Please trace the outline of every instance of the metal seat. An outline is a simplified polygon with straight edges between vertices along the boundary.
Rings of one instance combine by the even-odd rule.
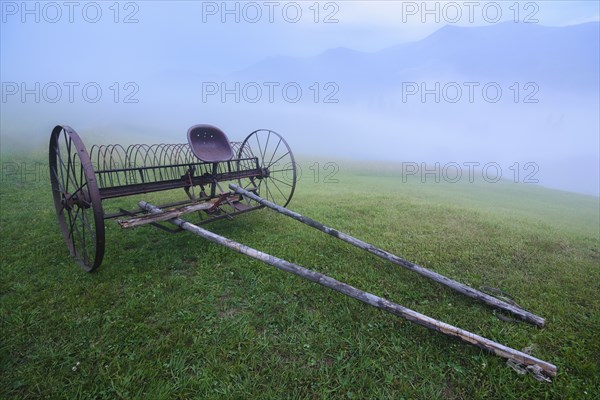
[[[230,160],[233,156],[233,152],[229,140],[223,131],[216,127],[211,125],[199,124],[191,127],[188,131],[188,142],[194,155],[203,162],[221,162]]]

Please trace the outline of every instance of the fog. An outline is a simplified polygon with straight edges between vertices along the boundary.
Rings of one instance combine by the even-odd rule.
[[[520,2],[516,8],[512,2],[431,2],[425,11],[421,2],[352,2],[178,2],[65,3],[2,2],[1,61],[2,92],[0,137],[3,152],[45,147],[54,124],[68,124],[78,131],[89,148],[93,143],[184,142],[187,128],[198,123],[214,124],[238,141],[257,128],[270,128],[282,134],[297,154],[413,165],[428,165],[441,171],[450,166],[485,168],[491,164],[507,180],[599,196],[600,144],[599,30],[597,2]]]

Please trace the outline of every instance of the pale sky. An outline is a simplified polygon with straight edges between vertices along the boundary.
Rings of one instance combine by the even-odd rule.
[[[151,134],[159,140],[181,141],[189,125],[213,122],[237,140],[246,132],[265,127],[279,130],[300,153],[314,152],[339,157],[390,160],[432,161],[501,160],[508,166],[517,161],[535,161],[541,165],[542,184],[598,195],[598,93],[585,100],[577,93],[549,93],[540,87],[540,98],[547,100],[535,106],[518,104],[508,107],[485,104],[420,104],[391,106],[380,98],[376,88],[335,106],[325,105],[262,104],[202,103],[201,82],[221,80],[272,56],[310,57],[341,47],[371,53],[393,46],[419,41],[446,25],[474,27],[509,23],[561,27],[599,20],[600,1],[243,1],[98,1],[52,2],[0,0],[0,76],[2,83],[0,135],[2,145],[20,143],[44,147],[52,125],[64,122],[86,133],[89,142],[90,131],[134,140]],[[83,101],[82,90],[87,83],[96,83],[104,91],[101,102]],[[383,149],[365,147],[359,136],[366,130],[374,142],[388,143]],[[57,86],[64,90],[59,102],[46,101]],[[594,65],[587,61],[595,55],[592,50],[573,65]],[[76,81],[75,101],[69,101],[67,86]],[[476,53],[466,57],[465,63],[481,61]],[[137,103],[124,103],[126,96],[133,93]],[[315,80],[324,79],[320,70],[312,71]],[[587,37],[578,45],[587,46],[595,40]],[[40,88],[50,87],[39,102]],[[550,44],[547,53],[560,60]],[[508,46],[499,37],[494,46]],[[271,62],[268,73],[279,71]],[[335,80],[343,71],[334,69]],[[29,94],[18,93],[23,86]]]
[[[420,40],[446,24],[455,24],[460,26],[483,25],[511,20],[526,23],[534,21],[542,25],[559,26],[599,20],[600,1],[499,1],[495,2],[457,1],[421,1],[348,1],[322,2],[306,1],[293,2],[279,1],[236,2],[152,1],[120,2],[120,7],[114,7],[114,2],[77,2],[71,7],[64,6],[62,2],[48,2],[61,7],[48,6],[43,2],[20,2],[2,0],[1,44],[2,50],[2,77],[47,74],[79,75],[83,69],[106,71],[107,67],[116,74],[162,69],[190,69],[216,73],[244,68],[266,57],[275,55],[312,56],[331,48],[342,47],[371,52],[401,43]],[[97,8],[90,3],[100,4],[98,17]],[[206,58],[200,64],[196,57]],[[39,64],[46,64],[42,73]],[[61,57],[63,61],[58,63],[56,57]]]

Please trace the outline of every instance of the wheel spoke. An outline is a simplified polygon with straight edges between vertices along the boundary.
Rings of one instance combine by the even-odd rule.
[[[278,143],[268,164],[267,167],[268,169],[273,163],[273,161],[272,161],[275,156],[280,145],[282,141],[282,138],[280,138]]]
[[[269,131],[267,138],[267,140],[265,146],[265,155],[266,155],[268,147],[271,134],[271,131]]]
[[[69,172],[70,170],[71,169],[67,166],[71,163],[70,162],[69,160],[68,165],[65,165],[63,159],[62,161],[62,157],[59,157],[59,161],[61,165],[64,168],[61,168],[61,174],[64,192],[67,193],[68,191],[68,184],[69,182],[72,178]],[[65,171],[66,173],[66,179],[65,176]],[[70,156],[69,159],[70,161]]]
[[[69,232],[69,236],[72,246],[73,255],[75,256],[79,253],[77,243],[78,245],[78,235],[76,234],[77,228],[77,223],[78,214],[79,210],[77,210],[76,215],[72,215],[72,212],[68,212],[70,223]]]
[[[59,179],[57,170],[54,165],[50,170],[51,174],[53,174],[57,184],[59,187],[57,188],[53,187],[53,190],[59,193],[65,193],[64,188],[62,187],[60,179]]]
[[[259,152],[261,160],[262,161],[264,162],[265,156],[265,152],[264,152],[262,147],[260,143],[260,141],[258,135],[255,136],[257,137],[255,137],[258,144]],[[264,150],[266,151],[266,147]]]
[[[285,157],[285,156],[290,154],[290,151],[287,152],[281,156],[274,162],[275,164],[280,160]]]
[[[60,182],[62,185],[62,189],[66,194],[67,192],[66,182],[68,182],[69,178],[67,171],[67,167],[64,162],[62,157],[60,149],[57,144],[57,147],[58,157],[60,168],[60,172],[61,178]]]
[[[85,180],[84,169],[83,164],[80,164],[79,169],[79,181],[76,180],[76,182],[79,186],[79,183],[84,181]]]
[[[264,181],[265,180],[260,180],[259,183],[256,188],[257,193],[261,194],[260,193],[260,189]]]
[[[66,192],[64,186],[64,177],[63,170],[64,169],[60,168],[60,180],[58,176],[58,171],[59,167],[58,167],[55,162],[54,169],[58,185],[62,187],[59,188],[64,192]],[[55,155],[55,159],[58,159],[61,164],[63,164],[62,159],[60,155],[60,150],[58,144],[59,143],[55,143],[54,149]]]
[[[269,187],[269,185],[267,181],[265,181],[265,185],[267,193],[267,200],[269,197],[268,198],[269,194],[271,197],[270,197],[272,202],[275,202],[275,198],[271,191]]]
[[[85,227],[89,232],[89,237],[94,240],[92,240],[92,243],[95,249],[95,238],[96,236],[93,228],[91,224],[87,223],[86,222]]]
[[[273,181],[271,182],[274,187],[275,185],[275,187],[279,192],[286,201],[287,199],[285,195],[281,190],[278,185],[277,185],[275,181],[277,179],[273,179]]]
[[[67,135],[65,134],[64,136],[66,149],[67,153],[67,161],[68,159],[66,175],[67,175],[67,181],[65,185],[65,188],[68,193],[69,185],[69,181],[71,177],[70,171],[71,163],[71,141],[70,137],[67,141]]]
[[[290,187],[294,186],[289,183],[281,180],[272,176],[271,177],[272,179],[286,185]]]
[[[73,191],[73,195],[74,195],[83,190],[83,188],[87,186],[87,181],[85,181],[74,193]],[[85,202],[86,205],[89,205],[89,203]]]
[[[79,211],[81,210],[78,206],[74,216],[70,210],[69,214],[71,218],[71,223],[69,229],[69,234],[72,238],[73,234],[74,229],[75,231],[75,226],[79,215]]]

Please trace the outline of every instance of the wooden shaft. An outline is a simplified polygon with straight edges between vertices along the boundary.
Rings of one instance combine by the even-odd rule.
[[[168,221],[183,229],[189,231],[214,243],[222,245],[237,252],[248,256],[287,272],[294,274],[382,310],[386,311],[415,323],[486,350],[501,357],[515,360],[524,365],[537,365],[550,376],[555,376],[557,369],[554,365],[470,332],[434,319],[375,295],[360,290],[354,287],[317,272],[308,269],[233,241],[178,218]],[[160,209],[148,203],[141,201],[138,206],[152,213],[162,213]]]
[[[125,220],[117,220],[118,224],[123,228],[130,228],[153,223],[165,221],[190,213],[209,209],[214,206],[212,202],[205,202],[203,203],[195,204],[169,211],[163,211],[158,214],[153,214],[132,218]]]
[[[396,264],[446,286],[460,293],[483,302],[494,308],[503,310],[509,312],[522,319],[539,327],[543,327],[545,323],[545,319],[534,314],[517,306],[513,305],[435,272],[406,260],[389,252],[339,231],[324,225],[300,214],[275,204],[255,194],[233,184],[229,184],[230,189],[260,204],[303,223],[316,229],[369,252],[381,258]]]
[[[152,224],[158,222],[167,221],[173,218],[179,217],[193,212],[205,210],[210,210],[217,207],[225,201],[230,202],[237,202],[240,200],[240,196],[233,196],[221,195],[220,197],[211,199],[207,201],[170,210],[165,210],[159,214],[151,214],[124,220],[117,220],[118,224],[124,229],[131,228],[148,224]]]

